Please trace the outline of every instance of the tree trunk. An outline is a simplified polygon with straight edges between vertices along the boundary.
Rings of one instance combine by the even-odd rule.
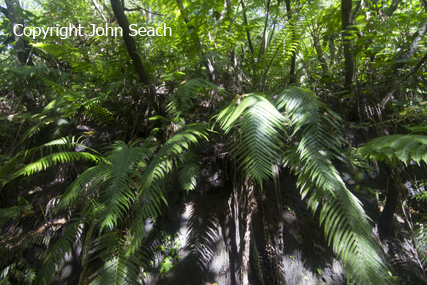
[[[157,113],[157,114],[161,114],[160,107],[156,106],[156,92],[150,81],[148,74],[146,72],[138,52],[134,38],[130,34],[129,23],[120,0],[110,0],[113,11],[119,25],[123,31],[123,37],[128,53],[139,76],[141,82],[147,87],[148,93],[148,99],[149,103],[152,107]]]
[[[15,60],[17,66],[22,66],[26,64],[27,60],[30,61],[30,54],[26,52],[24,39],[22,38],[23,28],[23,22],[21,8],[18,0],[5,0],[7,8],[7,18],[11,21],[12,30],[14,34],[15,44],[16,55]],[[2,12],[4,13],[6,12],[2,8]]]
[[[387,192],[387,197],[385,203],[384,208],[381,214],[379,223],[379,227],[382,233],[386,235],[392,235],[394,227],[392,223],[395,211],[399,203],[399,191],[400,179],[398,175],[397,176],[398,169],[395,169],[396,174],[393,174],[393,171],[390,166],[387,166],[389,176],[389,180]]]
[[[296,83],[295,69],[296,61],[296,50],[292,51],[291,65],[290,70],[290,79],[289,84],[293,84]],[[292,39],[295,39],[296,37],[295,27],[292,23],[291,21],[292,17],[292,13],[290,4],[290,0],[286,0],[286,8],[289,22],[291,26]]]
[[[242,285],[250,285],[249,280],[250,258],[251,232],[251,227],[253,210],[253,206],[255,202],[253,191],[253,185],[249,185],[246,189],[247,199],[246,220],[246,224],[244,238],[244,246],[242,250],[241,267],[241,279]],[[244,184],[247,185],[247,183]]]
[[[265,21],[261,43],[259,52],[257,62],[260,62],[261,57],[264,51],[266,43],[266,34],[268,26],[269,14],[270,4],[271,0],[268,0],[266,4]]]
[[[322,72],[323,76],[327,76],[329,73],[327,62],[325,57],[321,48],[319,37],[315,32],[312,35],[313,39],[313,43],[317,53],[318,57],[318,59],[322,68]]]
[[[342,12],[342,28],[343,32],[342,32],[344,52],[345,66],[345,85],[344,83],[345,88],[349,93],[353,92],[354,68],[354,56],[351,50],[351,40],[347,38],[352,35],[348,32],[349,27],[351,24],[352,0],[341,0]]]
[[[242,0],[241,0],[242,10],[243,15],[244,19],[244,22],[249,48],[251,55],[252,62],[254,70],[255,72],[255,63],[254,50],[251,39],[250,34],[248,27],[247,15],[246,14],[244,1]]]

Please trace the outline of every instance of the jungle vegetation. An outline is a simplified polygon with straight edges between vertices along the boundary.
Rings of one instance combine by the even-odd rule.
[[[149,284],[146,273],[158,268],[158,285],[179,265],[179,243],[162,228],[171,204],[189,205],[189,195],[204,195],[200,182],[202,163],[210,157],[203,154],[207,146],[215,146],[210,156],[221,160],[221,184],[228,227],[220,229],[209,225],[210,232],[201,232],[200,228],[214,222],[207,216],[196,216],[196,203],[190,212],[188,246],[198,272],[207,272],[214,237],[222,237],[229,256],[230,284],[285,284],[286,269],[278,258],[285,250],[280,238],[287,229],[279,217],[275,224],[262,217],[262,243],[255,241],[255,215],[263,211],[267,199],[281,214],[293,207],[280,195],[285,187],[296,187],[318,225],[324,239],[342,266],[346,282],[352,284],[408,284],[391,259],[393,255],[384,243],[406,232],[405,239],[415,250],[409,257],[416,262],[422,280],[426,280],[424,268],[427,255],[427,231],[425,227],[427,140],[427,51],[425,34],[427,30],[427,0],[283,0],[193,0],[68,0],[0,1],[0,228],[0,284],[51,284],[58,281],[67,259],[73,256],[80,269],[71,284]],[[122,28],[123,34],[112,35],[32,36],[27,33],[36,27],[65,27],[70,25],[90,31],[92,26]],[[171,35],[155,36],[129,35],[132,23],[138,27],[171,28]],[[381,176],[383,183],[375,189],[366,183]],[[189,284],[216,281],[195,276]],[[284,184],[282,177],[288,177],[294,185]],[[376,207],[367,212],[367,200]]]

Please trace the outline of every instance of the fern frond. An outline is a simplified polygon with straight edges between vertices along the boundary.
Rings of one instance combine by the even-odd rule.
[[[284,68],[284,64],[286,64],[291,58],[294,51],[295,53],[299,46],[301,37],[300,28],[301,25],[296,21],[296,17],[289,22],[286,23],[279,31],[268,46],[266,51],[261,59],[259,63],[260,67],[258,69],[263,71],[261,82],[263,83],[266,79],[272,67],[278,67],[279,70]]]
[[[219,238],[218,225],[218,219],[211,211],[210,207],[202,207],[194,203],[190,203],[187,205],[188,217],[189,215],[188,224],[188,230],[189,232],[185,249],[190,255],[186,258],[193,258],[197,270],[201,275],[208,270],[210,261],[212,260]]]
[[[261,95],[254,93],[246,95],[238,106],[234,101],[221,112],[218,117],[218,122],[227,134],[236,123],[240,130],[241,138],[232,144],[234,154],[238,159],[240,167],[244,168],[251,179],[257,180],[262,189],[262,182],[266,179],[272,177],[272,164],[278,161],[283,137],[282,133],[284,130],[283,124],[285,119],[270,102]]]
[[[309,91],[300,88],[292,87],[284,90],[277,99],[276,104],[279,109],[283,108],[295,127],[294,134],[297,130],[302,130],[302,138],[298,146],[293,148],[294,152],[285,157],[285,161],[298,175],[298,183],[302,197],[309,196],[308,203],[314,214],[323,198],[324,202],[320,214],[320,221],[324,227],[325,237],[332,246],[335,253],[339,256],[346,274],[349,278],[351,283],[360,284],[381,284],[388,283],[387,276],[388,269],[382,258],[379,244],[376,240],[371,227],[369,218],[364,211],[361,203],[347,188],[329,158],[338,156],[340,143],[338,116],[333,113]]]
[[[99,156],[88,153],[82,152],[61,152],[57,153],[50,154],[26,166],[20,170],[15,173],[12,178],[18,177],[22,175],[26,175],[28,176],[46,169],[50,167],[59,163],[63,163],[72,162],[80,160],[92,161],[96,163],[100,160]]]
[[[53,210],[57,211],[66,207],[70,207],[74,206],[78,198],[82,198],[82,192],[86,190],[86,194],[90,194],[92,192],[91,189],[96,189],[102,182],[102,177],[106,176],[107,172],[109,172],[111,167],[109,163],[103,163],[107,161],[105,159],[103,162],[86,170],[75,179],[69,186],[65,192],[60,198],[58,203]]]
[[[192,144],[198,144],[198,138],[207,138],[205,130],[206,124],[191,124],[182,129],[166,142],[158,152],[154,158],[147,167],[142,176],[138,179],[137,183],[138,187],[137,192],[136,202],[134,207],[135,211],[135,218],[130,228],[130,232],[135,234],[138,238],[144,234],[144,226],[145,220],[149,217],[155,218],[160,212],[160,204],[162,199],[166,203],[163,194],[164,184],[168,175],[172,172],[173,168],[177,166],[178,162],[183,162],[190,157],[185,155],[185,151],[187,151]],[[187,174],[191,182],[191,173]]]
[[[55,277],[56,267],[63,260],[65,253],[71,253],[75,245],[75,241],[81,236],[83,228],[83,222],[79,219],[75,219],[72,224],[68,225],[65,230],[63,234],[54,244],[50,250],[40,269],[36,280],[36,284],[51,284],[52,279]]]
[[[187,193],[195,189],[197,185],[197,179],[199,175],[199,168],[197,162],[196,157],[194,153],[190,151],[186,151],[188,152],[185,152],[182,160],[183,162],[179,167],[178,178],[180,185],[182,189],[187,191]]]
[[[84,106],[88,115],[90,116],[93,115],[95,120],[96,121],[102,123],[111,123],[115,121],[114,117],[111,112],[107,109],[99,105],[103,102],[101,97],[97,97],[86,101],[87,100],[80,100],[83,101],[82,106]],[[75,106],[78,107],[80,106]]]
[[[0,208],[0,226],[2,226],[6,223],[11,219],[15,219],[21,216],[22,211],[30,210],[32,207],[32,206],[28,204],[26,205],[20,205],[14,206],[7,208]]]
[[[199,168],[196,162],[188,162],[182,164],[179,171],[178,177],[181,188],[187,191],[187,193],[195,189],[197,184],[196,178],[198,177],[199,173]]]
[[[370,140],[367,144],[359,149],[359,155],[380,161],[385,161],[390,164],[394,164],[395,159],[407,164],[411,159],[419,164],[422,161],[427,162],[427,136],[419,135],[411,135],[413,134],[403,135],[398,134],[396,135],[391,135]]]
[[[32,158],[36,153],[42,157],[35,162],[29,164],[17,171],[11,176],[11,179],[15,178],[21,175],[30,175],[43,170],[50,166],[55,165],[58,163],[74,161],[82,159],[97,162],[103,158],[96,154],[77,152],[66,152],[63,150],[73,150],[77,147],[87,149],[84,145],[73,137],[69,138],[66,137],[57,139],[37,147],[22,150],[0,168],[0,176],[5,177],[11,172],[15,170],[15,168],[27,160]],[[55,149],[60,152],[52,153]],[[43,156],[44,153],[50,153],[49,155]],[[6,183],[11,180],[10,179],[6,181]]]
[[[414,235],[418,242],[417,249],[418,252],[422,262],[425,263],[427,260],[427,228],[425,224],[425,219],[421,222],[416,224]]]
[[[170,103],[168,104],[167,109],[168,113],[172,115],[178,115],[185,111],[193,106],[192,101],[201,90],[205,88],[213,88],[218,90],[222,88],[210,82],[199,78],[195,78],[197,79],[192,79],[180,85],[177,89],[169,98]]]
[[[129,147],[124,143],[119,141],[110,146],[111,151],[107,154],[107,158],[111,163],[111,169],[100,179],[105,179],[100,194],[100,202],[105,206],[105,210],[100,218],[99,217],[101,230],[107,225],[111,230],[117,223],[117,220],[122,218],[123,214],[126,213],[135,196],[131,188],[137,188],[132,179],[132,175],[139,177],[141,176],[137,169],[143,170],[146,166],[144,159],[152,154],[146,149],[141,147]]]
[[[28,262],[25,258],[21,257],[15,262],[1,269],[0,274],[0,284],[11,284],[10,279],[14,280],[14,282],[19,282],[19,284],[28,284],[28,285],[32,284],[36,278],[36,273],[35,269],[31,268]]]
[[[205,133],[206,125],[204,124],[190,124],[176,134],[165,143],[156,155],[152,162],[148,166],[146,170],[140,179],[138,185],[141,185],[139,189],[148,188],[153,181],[159,181],[165,178],[167,174],[171,171],[173,166],[177,164],[178,161],[182,161],[182,153],[189,148],[191,144],[198,144],[198,138],[203,138],[207,139],[206,132]]]
[[[126,284],[142,284],[141,274],[142,272],[141,268],[143,267],[148,257],[142,253],[141,247],[136,248],[132,245],[137,244],[134,237],[127,234],[122,234],[117,231],[112,231],[102,236],[94,242],[93,251],[98,254],[94,256],[104,260],[104,264],[98,271],[94,273],[95,279],[90,283],[91,285],[106,284],[113,284],[117,285]]]

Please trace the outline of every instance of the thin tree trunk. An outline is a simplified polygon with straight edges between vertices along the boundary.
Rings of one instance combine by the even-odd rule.
[[[253,185],[248,185],[249,186],[245,189],[247,194],[247,201],[246,220],[246,224],[244,238],[244,246],[242,251],[241,266],[241,279],[242,285],[250,285],[249,280],[250,258],[251,232],[251,227],[253,211],[253,207],[256,202],[254,198]],[[247,180],[245,184],[247,184]]]
[[[252,59],[252,63],[255,65],[254,49],[252,43],[249,30],[247,26],[248,26],[247,16],[246,14],[244,1],[242,0],[241,1],[241,3],[243,12],[244,22],[247,38],[248,43],[251,54]]]
[[[392,222],[394,215],[394,213],[399,203],[399,197],[400,177],[397,175],[393,175],[393,171],[391,167],[387,166],[389,174],[389,180],[387,192],[387,197],[385,203],[384,208],[381,214],[379,223],[379,227],[382,232],[387,235],[391,235],[393,232],[393,226]],[[397,172],[400,170],[396,169],[394,170]]]
[[[322,72],[323,76],[327,76],[329,73],[329,71],[326,59],[323,53],[320,43],[319,37],[314,31],[313,34],[312,34],[314,46],[316,50],[318,57],[318,59],[322,68]]]
[[[263,33],[261,41],[261,43],[258,57],[257,62],[260,62],[260,59],[264,51],[265,46],[266,42],[266,34],[268,26],[269,14],[270,4],[271,0],[268,0],[266,4],[266,8],[265,21]]]
[[[92,2],[94,5],[96,9],[102,18],[104,22],[107,22],[107,20],[103,14],[95,0],[92,0]]]
[[[23,28],[23,22],[21,8],[18,0],[5,0],[7,8],[7,17],[11,23],[13,34],[14,32],[15,46],[16,54],[15,61],[17,66],[25,65],[27,61],[30,57],[29,53],[26,53],[24,39],[22,38]],[[2,9],[2,12],[5,13],[4,9]]]
[[[130,34],[129,23],[127,18],[124,12],[124,9],[120,0],[110,0],[113,11],[119,25],[123,31],[123,37],[127,50],[135,68],[135,69],[139,76],[141,82],[147,87],[148,93],[148,102],[157,113],[161,115],[160,107],[156,106],[156,102],[155,98],[156,96],[156,92],[150,81],[149,77],[145,70],[144,66],[139,55],[134,38]]]
[[[345,88],[349,93],[353,93],[354,69],[354,56],[351,50],[351,40],[347,38],[352,35],[348,32],[349,27],[352,23],[351,24],[352,6],[352,0],[341,0],[342,12],[342,31],[344,52],[345,66]]]
[[[392,86],[392,87],[385,96],[384,98],[379,105],[380,108],[384,108],[386,104],[394,93],[398,88],[406,79],[417,71],[421,65],[425,63],[427,59],[427,53],[418,63],[418,64],[414,67],[407,73],[400,78],[397,82],[397,83]]]
[[[290,70],[290,79],[289,84],[293,84],[296,83],[295,69],[296,69],[295,65],[296,65],[296,50],[292,51],[291,65]],[[292,23],[291,21],[292,17],[292,13],[290,4],[290,0],[286,0],[286,7],[288,19],[291,26],[292,39],[295,39],[296,37],[295,27]]]

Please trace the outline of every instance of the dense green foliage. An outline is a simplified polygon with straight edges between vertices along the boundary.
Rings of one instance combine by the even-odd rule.
[[[398,204],[403,210],[412,242],[417,247],[422,264],[426,261],[427,235],[424,208],[409,211],[409,203],[427,200],[424,188],[413,196],[399,193],[406,167],[417,164],[424,168],[427,162],[426,56],[427,4],[426,0],[340,1],[250,1],[112,0],[28,1],[0,0],[0,189],[2,199],[0,203],[0,284],[49,284],[60,277],[65,257],[74,253],[80,242],[79,256],[81,273],[75,281],[81,284],[145,284],[145,273],[154,267],[146,236],[155,235],[157,221],[167,215],[168,203],[179,185],[185,195],[198,189],[200,157],[198,148],[206,142],[226,144],[226,152],[221,154],[228,167],[227,178],[233,189],[229,215],[244,237],[236,247],[243,249],[236,258],[241,267],[236,280],[248,285],[249,268],[257,266],[250,234],[254,204],[261,203],[261,196],[268,183],[277,179],[277,168],[296,174],[296,184],[312,213],[319,218],[325,238],[342,264],[348,284],[386,284],[396,282],[397,276],[381,244],[389,236],[374,232],[375,222],[389,228]],[[378,221],[368,215],[354,190],[344,178],[341,165],[347,165],[354,171],[374,172],[372,165],[379,166],[387,165],[387,176],[395,178],[396,187],[383,187],[383,201],[375,195],[375,203],[382,204],[384,211],[377,209]],[[26,28],[80,25],[89,32],[92,26],[123,28],[123,23],[140,27],[171,28],[172,36],[87,35],[65,36],[53,34],[45,37],[17,36],[13,32],[18,23]],[[163,278],[175,268],[177,250],[169,239],[169,251],[160,250],[165,256],[160,274]],[[212,242],[212,236],[198,233],[199,221],[194,215],[190,222],[193,242]],[[51,190],[42,202],[31,201],[31,194],[43,188]],[[203,259],[207,244],[199,244],[191,249],[196,258]],[[65,216],[61,234],[46,228]],[[33,247],[39,264],[28,262],[25,251]],[[31,232],[22,232],[26,220],[36,216]],[[409,176],[415,181],[427,178]],[[413,220],[406,213],[416,212]],[[202,259],[200,270],[207,270]]]

